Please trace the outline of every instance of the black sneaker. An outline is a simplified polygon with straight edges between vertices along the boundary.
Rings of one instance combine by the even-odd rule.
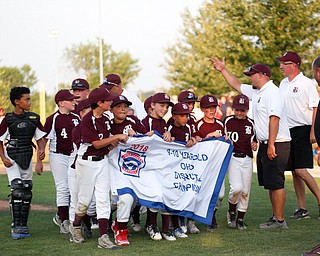
[[[289,219],[295,220],[304,219],[309,219],[310,217],[310,216],[309,212],[305,209],[300,208],[296,210],[294,214],[289,217]]]
[[[238,219],[236,222],[237,228],[241,230],[247,229],[247,225],[244,223],[242,219]]]

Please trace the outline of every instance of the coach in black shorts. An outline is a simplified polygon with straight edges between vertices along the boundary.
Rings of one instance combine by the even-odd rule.
[[[286,193],[285,195],[284,184],[285,180],[284,173],[290,150],[290,135],[286,115],[286,110],[284,106],[284,102],[280,94],[279,88],[270,80],[271,72],[268,66],[257,63],[250,67],[249,71],[243,73],[249,77],[249,79],[252,85],[242,84],[241,81],[226,69],[224,59],[220,61],[215,57],[209,58],[213,63],[215,69],[219,71],[230,86],[248,97],[252,102],[252,111],[256,129],[256,134],[257,138],[260,142],[257,158],[257,164],[259,185],[269,190],[269,197],[271,202],[273,213],[272,218],[265,223],[260,224],[260,229],[287,229],[288,227],[284,218],[284,208]]]

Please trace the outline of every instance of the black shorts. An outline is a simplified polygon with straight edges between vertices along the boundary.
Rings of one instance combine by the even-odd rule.
[[[275,159],[271,160],[268,157],[267,153],[268,145],[266,144],[259,144],[259,150],[257,156],[257,165],[258,181],[260,186],[264,186],[265,189],[272,190],[280,189],[284,188],[285,178],[284,174],[288,159],[290,150],[290,142],[275,142],[275,148],[277,156]]]
[[[312,169],[313,167],[313,158],[312,145],[310,142],[310,134],[311,126],[309,125],[304,125],[306,126],[302,126],[291,128],[290,130],[290,134],[292,139],[291,141],[291,145],[290,154],[286,170],[294,171],[296,169],[304,169],[308,168]]]

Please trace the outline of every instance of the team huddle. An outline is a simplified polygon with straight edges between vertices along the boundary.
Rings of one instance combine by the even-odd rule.
[[[224,62],[213,57],[214,68],[219,71],[230,85],[241,93],[233,99],[232,106],[233,113],[222,120],[215,118],[220,105],[214,95],[206,94],[199,99],[192,91],[182,91],[178,96],[178,103],[174,104],[168,94],[160,92],[146,99],[143,105],[135,95],[122,88],[121,78],[116,74],[108,74],[101,86],[90,91],[90,84],[84,79],[79,78],[72,81],[71,90],[65,89],[56,92],[55,99],[58,110],[48,117],[43,127],[38,115],[30,111],[30,89],[23,87],[13,87],[10,93],[10,99],[15,108],[14,112],[7,114],[0,124],[0,155],[6,168],[11,189],[10,204],[12,215],[11,238],[16,239],[31,236],[27,223],[32,196],[32,171],[31,160],[34,146],[37,150],[36,173],[41,174],[43,170],[42,161],[45,157],[45,146],[49,142],[49,161],[55,184],[57,212],[52,221],[59,226],[60,233],[69,234],[70,242],[81,243],[92,236],[93,220],[97,220],[99,230],[98,247],[112,249],[128,245],[129,222],[133,232],[139,232],[142,228],[140,221],[140,215],[144,208],[131,194],[116,195],[112,181],[112,170],[108,162],[108,155],[120,142],[124,143],[131,137],[138,135],[152,136],[156,130],[166,142],[178,141],[184,143],[186,147],[191,147],[204,139],[212,137],[230,139],[234,147],[227,174],[230,186],[228,197],[229,208],[226,219],[229,228],[247,229],[244,218],[248,208],[253,167],[253,151],[257,151],[259,143],[258,163],[261,159],[261,165],[258,169],[259,184],[271,191],[271,199],[279,199],[278,192],[284,187],[283,173],[286,166],[274,167],[272,160],[277,157],[276,152],[290,152],[290,136],[289,129],[285,130],[281,122],[285,119],[281,111],[283,104],[281,96],[275,104],[268,102],[270,110],[277,109],[273,114],[266,114],[265,118],[276,116],[282,121],[277,124],[278,119],[271,119],[283,137],[278,140],[277,131],[273,137],[267,131],[274,127],[255,127],[253,119],[248,117],[249,101],[264,102],[264,95],[256,97],[251,90],[260,91],[258,79],[267,84],[271,73],[268,67],[262,64],[255,64],[249,71],[244,73],[257,88],[247,87],[236,80],[224,67]],[[161,211],[161,232],[158,226],[158,208],[148,208],[145,229],[151,239],[174,241],[200,232],[194,220]],[[260,229],[288,228],[275,202],[272,219],[260,225]],[[215,217],[225,195],[225,187],[223,183],[215,208],[211,224],[207,226],[207,231],[212,232],[219,227]],[[197,120],[193,113],[196,102],[199,102],[203,117]],[[280,169],[275,177],[262,171],[267,168]],[[254,105],[254,119],[259,116],[255,111],[264,112],[263,108],[256,110]],[[171,117],[167,122],[164,118],[171,109]],[[115,243],[108,237],[112,229]],[[33,137],[37,143],[37,148],[32,141]],[[287,162],[288,154],[282,160]],[[263,121],[258,119],[258,125]],[[273,142],[277,147],[272,147]]]

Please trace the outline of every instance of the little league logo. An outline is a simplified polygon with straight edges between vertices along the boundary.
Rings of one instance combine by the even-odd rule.
[[[120,150],[119,155],[118,161],[118,165],[120,169],[120,173],[121,172],[125,175],[137,177],[140,177],[140,170],[144,168],[145,167],[146,159],[145,153],[137,152],[130,149],[126,149],[124,150]]]

